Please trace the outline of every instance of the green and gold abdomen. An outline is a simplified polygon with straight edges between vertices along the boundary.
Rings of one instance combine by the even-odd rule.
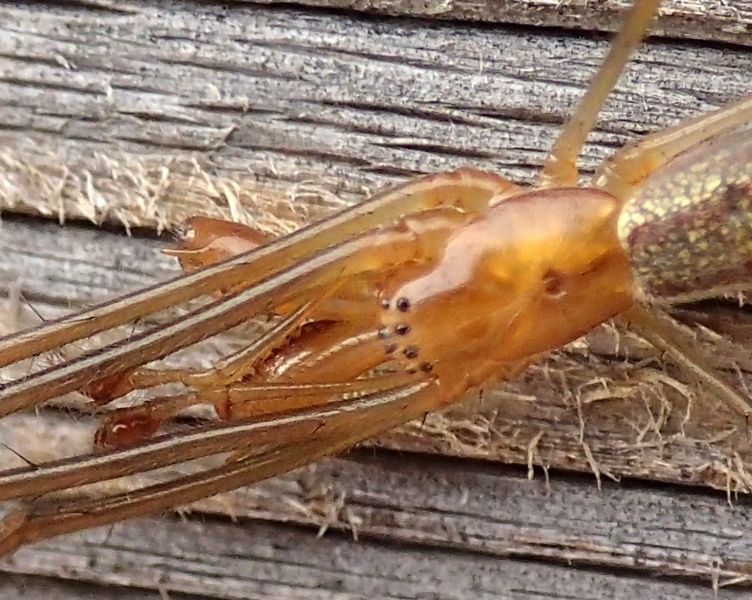
[[[636,277],[647,296],[659,302],[670,304],[743,293],[752,290],[752,128],[745,128],[708,141],[678,156],[649,177],[648,183],[637,189],[624,206],[618,222],[619,239],[628,255]]]

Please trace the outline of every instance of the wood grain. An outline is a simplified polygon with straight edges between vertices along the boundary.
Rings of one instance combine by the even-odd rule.
[[[320,538],[290,526],[275,528],[261,521],[241,519],[237,527],[208,517],[179,520],[143,520],[47,542],[18,552],[5,567],[11,572],[64,576],[91,582],[141,586],[190,593],[203,593],[219,598],[277,597],[286,598],[462,598],[472,593],[481,598],[519,598],[524,592],[535,598],[558,597],[597,598],[599,586],[614,587],[614,598],[628,598],[639,589],[651,596],[695,598],[710,593],[709,588],[749,577],[750,559],[749,506],[730,507],[724,497],[610,484],[598,493],[591,479],[541,478],[529,482],[522,472],[461,462],[434,461],[429,471],[424,461],[399,455],[363,456],[358,461],[330,460],[234,495],[239,518],[246,514],[265,519],[279,515],[280,503],[299,509],[291,523],[312,523],[302,515],[320,510],[317,526],[347,525],[359,538],[330,532]],[[688,585],[669,579],[650,579],[657,576],[673,576],[693,583]],[[720,597],[743,597],[732,590],[720,592]],[[329,510],[337,497],[337,513]]]
[[[359,18],[348,14],[182,3],[143,3],[133,12],[112,14],[55,8],[39,11],[28,5],[0,7],[0,23],[17,23],[1,30],[0,122],[3,174],[0,184],[0,207],[71,218],[165,227],[191,213],[205,212],[261,221],[285,199],[293,224],[315,216],[317,205],[331,208],[363,198],[364,193],[417,174],[449,170],[468,163],[523,181],[532,178],[563,121],[586,86],[606,47],[606,41],[514,27],[479,28],[472,25]],[[609,102],[581,160],[585,173],[624,142],[649,131],[655,131],[749,93],[752,76],[748,50],[659,42],[646,45]],[[211,189],[184,193],[187,186],[174,183],[182,177],[201,181],[189,161],[197,161],[210,176]],[[261,203],[261,207],[237,202],[236,196]],[[229,180],[236,194],[221,191]]]
[[[432,3],[422,0],[301,0],[300,4],[310,6],[430,19],[463,20],[497,23],[507,23],[531,26],[567,28],[600,31],[616,31],[623,19],[629,3],[618,0],[595,2],[588,0],[570,0],[565,3],[555,0],[526,0],[522,2],[483,0],[440,0]],[[740,1],[722,2],[711,0],[693,0],[684,2],[664,2],[654,29],[654,34],[668,37],[710,41],[722,41],[749,45],[752,16],[748,3]],[[259,0],[265,4],[275,4],[280,0]]]
[[[550,29],[375,17],[369,13],[612,29],[617,3],[437,3],[322,1],[325,10],[182,2],[0,4],[0,209],[28,213],[32,218],[5,217],[0,230],[0,287],[7,291],[18,284],[45,319],[166,278],[177,270],[150,231],[171,227],[187,214],[203,213],[242,220],[279,234],[363,198],[368,192],[415,175],[471,164],[529,181],[607,47],[603,38]],[[737,418],[694,389],[643,343],[605,327],[533,367],[520,380],[444,414],[383,437],[348,460],[332,459],[255,487],[201,503],[187,521],[165,518],[128,523],[27,548],[0,567],[0,599],[45,590],[46,597],[299,598],[615,597],[705,598],[715,586],[721,598],[745,597],[752,568],[747,500],[724,492],[752,490],[750,442]],[[653,39],[641,52],[611,100],[582,158],[584,171],[628,141],[752,92],[751,41],[745,3],[667,3],[662,26],[670,35],[714,42],[733,41],[737,46]],[[92,428],[84,419],[45,414],[0,422],[0,440],[34,461],[86,448]],[[752,324],[748,312],[721,306],[690,313],[738,335]],[[719,367],[739,362],[745,375],[752,361],[712,336],[701,339],[713,346]],[[37,216],[108,224],[108,230],[43,222]],[[0,469],[19,458],[0,450]],[[134,238],[121,235],[122,226],[136,228]]]

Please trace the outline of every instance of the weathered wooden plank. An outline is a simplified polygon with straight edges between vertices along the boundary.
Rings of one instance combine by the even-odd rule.
[[[498,2],[491,0],[441,0],[434,2],[417,2],[413,0],[296,0],[295,4],[344,11],[359,11],[382,15],[415,17],[424,19],[463,20],[597,31],[615,31],[621,23],[629,3],[622,0],[567,0],[566,4],[558,0],[521,0],[513,2]],[[707,41],[722,41],[749,45],[749,33],[752,28],[752,15],[748,3],[738,0],[720,2],[716,0],[663,1],[654,31],[658,35]],[[84,7],[117,13],[133,12],[136,5],[131,3],[126,7],[107,0],[73,2]],[[283,0],[239,0],[251,4],[292,4]]]
[[[606,42],[512,27],[480,28],[469,25],[360,18],[343,14],[159,2],[134,4],[135,12],[116,13],[7,5],[0,8],[0,143],[0,207],[31,210],[37,213],[155,226],[170,224],[190,213],[209,212],[285,228],[332,207],[361,198],[364,192],[415,174],[452,169],[469,162],[523,181],[531,177],[602,56]],[[582,160],[586,171],[635,134],[656,130],[749,93],[752,69],[747,50],[658,42],[647,45],[615,94]]]
[[[412,0],[297,0],[297,4],[320,7],[370,12],[389,15],[408,16],[431,19],[456,19],[486,22],[511,23],[525,25],[606,31],[615,31],[623,19],[628,3],[621,0],[609,0],[597,2],[586,0],[570,0],[565,3],[555,0],[527,0],[512,2],[496,2],[492,0],[448,0],[433,2],[416,2]],[[707,41],[723,41],[750,45],[749,33],[752,28],[752,14],[748,3],[742,1],[720,2],[713,0],[694,0],[685,2],[664,2],[655,29],[656,34]],[[274,4],[281,0],[258,0],[259,3]]]
[[[741,498],[730,505],[725,494],[699,493],[695,490],[605,483],[600,492],[593,477],[574,478],[559,471],[529,481],[526,470],[470,461],[448,461],[440,457],[413,456],[403,452],[390,455],[363,450],[352,460],[331,459],[239,491],[197,503],[192,508],[200,512],[310,525],[319,528],[352,531],[365,541],[373,538],[507,558],[541,559],[598,568],[686,577],[709,585],[713,580],[747,582],[752,575],[752,540],[748,500]],[[71,443],[70,451],[76,451],[76,429],[91,431],[85,422],[71,423],[64,419],[47,419],[43,435],[29,417],[12,418],[7,425],[17,434],[8,441],[34,462],[44,451],[24,446],[19,437],[33,431],[32,441],[60,439]],[[161,473],[140,475],[129,481],[117,481],[99,488],[108,491],[121,491],[161,479]],[[14,561],[21,569],[26,562],[23,553]],[[190,468],[168,470],[169,474],[190,472]]]
[[[208,597],[171,592],[169,594],[159,590],[146,590],[138,586],[126,587],[115,585],[97,585],[38,576],[23,576],[4,574],[0,582],[0,600],[34,600],[40,598],[47,600],[80,600],[84,598],[93,598],[104,600],[200,600]]]
[[[750,542],[748,507],[730,508],[724,498],[609,485],[598,495],[592,481],[570,482],[553,475],[549,487],[541,477],[533,482],[500,469],[469,469],[470,463],[438,465],[427,471],[424,463],[397,456],[383,463],[329,461],[275,482],[298,494],[283,497],[300,514],[322,510],[317,520],[324,525],[349,524],[359,533],[358,541],[331,531],[318,540],[315,531],[273,526],[244,518],[234,525],[206,518],[143,520],[58,539],[21,550],[4,567],[12,573],[31,573],[105,583],[210,595],[219,598],[439,598],[604,598],[628,598],[643,594],[651,598],[701,598],[713,593],[710,586],[725,586],[733,574],[749,575]],[[263,508],[252,511],[265,518],[279,510],[280,496],[267,483],[244,494],[252,505],[254,496]],[[719,589],[719,598],[740,598],[750,594],[746,588]],[[339,499],[336,513],[326,497]]]
[[[62,227],[52,222],[42,222],[29,218],[19,218],[6,215],[0,226],[0,287],[6,296],[12,286],[19,286],[28,300],[72,310],[174,277],[181,271],[175,259],[161,254],[161,248],[168,246],[172,236],[165,234],[161,240],[144,237],[130,238],[110,231],[83,226],[70,225]]]

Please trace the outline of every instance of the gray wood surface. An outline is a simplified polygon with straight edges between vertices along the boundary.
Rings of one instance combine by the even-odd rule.
[[[300,0],[299,4],[310,6],[362,11],[370,13],[436,19],[452,19],[578,29],[598,31],[616,31],[622,21],[628,3],[617,0],[592,1],[588,0],[526,0],[522,2],[486,0],[439,0],[431,2],[411,0]],[[740,1],[720,2],[716,0],[688,0],[680,2],[665,2],[653,30],[656,35],[703,40],[711,39],[749,45],[749,34],[752,23],[752,8],[748,2]],[[280,0],[259,0],[265,4],[276,4]]]
[[[280,233],[363,197],[366,192],[416,174],[473,164],[522,180],[530,179],[605,49],[605,42],[560,31],[381,18],[339,11],[194,3],[136,2],[94,11],[79,5],[0,5],[0,208],[67,220],[81,218],[115,227],[106,230],[6,217],[0,230],[0,287],[19,285],[45,318],[169,277],[177,271],[149,233],[125,237],[118,226],[170,227],[188,213],[224,215]],[[752,561],[748,499],[724,492],[752,489],[752,446],[736,418],[701,394],[687,417],[686,382],[640,341],[616,335],[606,327],[530,369],[522,379],[448,414],[385,436],[374,444],[399,451],[365,449],[193,507],[190,517],[138,521],[32,546],[0,567],[0,599],[44,592],[46,597],[297,598],[672,598],[747,597]],[[586,173],[617,145],[752,92],[747,3],[667,5],[669,33],[709,41],[735,41],[739,47],[655,40],[644,49],[611,101],[583,158]],[[81,417],[29,416],[0,423],[0,440],[34,461],[87,446],[91,428]],[[589,7],[507,3],[482,19],[569,25],[582,14],[585,27],[610,27],[611,2],[591,14]],[[424,16],[426,3],[384,2],[328,5]],[[737,337],[751,325],[745,312],[721,309],[708,317],[715,326],[733,319]],[[475,19],[472,3],[454,2],[443,16]],[[719,365],[745,361],[721,342],[716,346]],[[705,11],[705,19],[674,17],[683,10]],[[18,458],[0,451],[0,469]],[[536,467],[533,481],[526,480],[528,465]],[[592,471],[604,479],[601,492]]]
[[[560,478],[528,480],[524,471],[435,459],[427,471],[425,459],[402,454],[382,455],[360,452],[351,460],[330,460],[234,495],[233,506],[257,519],[278,515],[281,500],[298,511],[287,522],[346,527],[345,535],[331,531],[319,540],[312,532],[245,519],[238,526],[196,515],[186,522],[175,519],[139,521],[56,540],[18,551],[6,567],[10,572],[69,577],[99,583],[120,583],[228,598],[260,597],[305,598],[463,598],[472,593],[481,598],[562,597],[595,598],[611,587],[615,598],[635,598],[639,593],[668,598],[705,598],[712,586],[724,586],[750,573],[749,502],[730,507],[725,498],[694,492],[607,484],[599,494],[591,479]],[[746,597],[748,589],[721,590],[720,597]],[[688,584],[669,579],[649,581],[658,575],[687,578]]]
[[[430,598],[440,600],[476,597],[480,600],[574,598],[581,600],[648,597],[669,600],[697,600],[714,596],[708,586],[693,586],[677,581],[653,579],[638,571],[631,575],[596,569],[576,569],[576,562],[565,565],[540,561],[503,559],[483,554],[460,554],[447,549],[358,542],[341,535],[329,535],[320,539],[292,527],[275,527],[259,522],[250,522],[243,528],[210,521],[181,522],[173,520],[144,520],[47,544],[18,555],[17,560],[45,573],[67,572],[77,579],[101,584],[135,581],[144,587],[175,591],[231,599],[282,598],[317,600]],[[749,597],[746,590],[720,589],[715,597],[733,599]],[[100,597],[129,598],[126,592],[118,596],[105,592]]]
[[[290,226],[363,196],[365,192],[417,174],[448,170],[470,163],[522,181],[531,178],[602,57],[608,42],[559,33],[501,26],[491,28],[452,23],[370,19],[347,14],[215,5],[136,3],[134,12],[114,13],[2,5],[0,23],[8,23],[0,36],[3,66],[0,88],[1,163],[6,174],[0,186],[0,206],[47,214],[148,225],[168,225],[190,213],[203,212],[256,220],[267,226],[270,211]],[[645,47],[613,96],[582,158],[587,172],[615,148],[643,133],[660,129],[749,93],[752,70],[747,49],[656,42]],[[191,161],[205,167],[199,174]]]

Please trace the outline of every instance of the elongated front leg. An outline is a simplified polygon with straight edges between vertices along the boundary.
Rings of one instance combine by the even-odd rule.
[[[89,336],[216,290],[243,288],[238,292],[156,328],[131,337],[127,342],[100,348],[95,354],[63,363],[0,387],[0,417],[22,409],[38,405],[50,399],[164,357],[201,340],[229,329],[272,306],[283,306],[306,294],[313,288],[326,290],[342,278],[362,271],[386,269],[407,259],[395,231],[390,238],[350,238],[380,225],[392,224],[402,216],[437,207],[452,207],[471,214],[488,206],[491,201],[512,193],[519,188],[498,176],[468,168],[452,173],[426,177],[392,190],[326,220],[239,256],[110,303],[46,324],[42,327],[0,340],[0,367]]]
[[[438,207],[456,207],[469,213],[475,213],[487,207],[491,199],[513,192],[518,187],[500,176],[470,168],[462,168],[454,172],[424,177],[378,194],[366,201],[275,241],[221,263],[57,320],[48,322],[31,330],[0,339],[0,368],[141,318],[224,288],[251,287],[267,278],[291,268],[312,255],[374,228],[392,224],[403,216]],[[186,345],[200,340],[204,335],[194,328],[193,335],[185,334]],[[4,401],[8,388],[0,388],[0,407]],[[0,408],[0,415],[8,410]]]
[[[269,379],[272,368],[263,361],[276,350],[282,348],[285,341],[299,330],[314,308],[319,308],[330,299],[325,297],[307,303],[290,314],[259,339],[207,369],[152,368],[144,367],[103,379],[85,388],[83,392],[101,405],[140,389],[175,384],[198,390],[194,392],[156,398],[135,406],[108,411],[95,435],[95,447],[125,447],[151,436],[169,419],[196,404],[213,404],[219,417],[228,420],[235,411],[232,407],[254,401],[254,408],[250,411],[246,408],[242,413],[258,415],[271,412],[269,391],[274,385],[256,385],[256,395],[246,393],[241,396],[230,388],[254,371],[258,372],[255,381],[264,384],[260,372]],[[183,270],[190,271],[213,264],[268,242],[271,238],[254,228],[222,220],[197,217],[187,220],[177,233],[177,248],[163,251],[178,258]],[[338,340],[354,335],[355,331],[343,332],[341,326],[333,328],[328,323],[323,325],[332,331],[318,343],[318,352],[322,352]],[[296,408],[311,403],[311,389],[278,389],[279,397],[297,398]],[[295,344],[299,354],[316,353],[316,346],[298,339]],[[214,292],[215,298],[230,294],[234,290],[224,289]],[[345,317],[362,317],[362,308],[359,302],[354,313]],[[317,317],[326,318],[334,309],[330,306]],[[294,353],[286,348],[287,362],[296,362],[289,357]],[[319,378],[311,381],[331,381]],[[331,318],[344,316],[336,313]],[[276,312],[287,312],[278,308]],[[281,362],[276,355],[275,362]],[[360,374],[360,368],[353,376]],[[341,309],[341,301],[336,306]]]
[[[294,313],[295,319],[288,318],[276,329],[277,335],[265,338],[221,363],[217,368],[201,371],[137,369],[118,381],[106,380],[107,388],[98,390],[97,396],[101,402],[106,391],[108,399],[137,388],[178,382],[196,392],[113,412],[96,435],[99,445],[117,445],[134,442],[142,436],[153,433],[165,419],[179,410],[209,397],[220,418],[227,419],[268,413],[258,403],[240,402],[228,394],[225,400],[221,391],[238,382],[260,385],[268,383],[301,384],[325,384],[349,381],[392,359],[389,351],[390,345],[383,340],[380,324],[384,309],[377,299],[378,290],[385,280],[394,277],[404,279],[436,262],[448,238],[467,222],[468,216],[456,210],[439,208],[402,219],[391,228],[368,233],[363,239],[378,245],[377,240],[385,236],[396,244],[387,250],[392,255],[400,243],[405,253],[403,259],[396,262],[376,262],[372,268],[356,271],[334,283],[335,291],[331,293],[314,285],[305,291],[306,295],[317,299]],[[280,404],[290,408],[307,405],[310,393],[297,398],[279,396]],[[291,335],[293,329],[298,329],[293,339],[273,347],[277,342]],[[309,322],[299,328],[304,315]]]
[[[12,552],[22,544],[174,508],[208,497],[257,482],[294,469],[326,456],[340,452],[355,444],[440,407],[452,398],[443,397],[430,378],[419,382],[389,388],[361,398],[343,401],[338,404],[282,417],[209,429],[178,439],[165,438],[139,448],[93,457],[87,465],[84,460],[0,476],[0,497],[18,497],[19,480],[25,481],[32,496],[0,521],[0,556]],[[80,485],[123,476],[145,464],[159,466],[223,452],[232,449],[246,448],[236,460],[190,475],[125,493],[60,501],[36,496],[42,479],[55,488],[55,476],[67,470],[66,478]],[[157,451],[162,460],[154,459]]]
[[[252,227],[224,220],[202,217],[193,217],[186,220],[176,232],[176,247],[162,250],[164,254],[176,257],[185,272],[191,272],[217,263],[254,249],[272,240],[271,236]],[[224,358],[220,363],[207,370],[138,368],[99,380],[85,387],[82,392],[99,405],[108,403],[133,391],[173,383],[192,385],[193,379],[210,378],[214,385],[225,385],[242,377],[241,371],[247,372],[260,358],[273,350],[260,341],[248,346],[231,357]],[[277,344],[302,324],[304,316],[309,315],[312,306],[318,302],[310,302],[301,314],[278,325],[280,335],[269,338],[272,344]],[[214,290],[214,298],[222,298],[240,289],[223,289]],[[281,314],[300,311],[296,304],[289,310],[279,308],[274,312]]]
[[[230,360],[220,365],[220,371],[207,370],[187,373],[168,370],[134,374],[134,379],[144,375],[158,376],[163,381],[170,377],[193,391],[187,393],[148,400],[139,405],[113,410],[106,414],[95,435],[95,446],[99,448],[128,446],[153,435],[164,423],[189,407],[200,404],[213,406],[219,418],[225,420],[254,417],[306,408],[336,400],[340,394],[364,393],[370,389],[368,380],[357,382],[353,380],[389,360],[375,326],[368,332],[362,331],[362,323],[314,323],[292,342],[283,343],[291,318],[284,321],[251,347],[270,349],[255,355],[255,362],[247,361],[248,357],[244,352],[240,361]]]
[[[138,369],[119,379],[104,380],[98,388],[87,391],[101,403],[125,395],[135,390],[171,384],[181,384],[186,387],[211,388],[221,390],[239,380],[276,348],[281,347],[289,335],[300,326],[311,306],[309,302],[266,332],[263,336],[235,354],[225,359],[214,368],[203,370],[179,369]],[[109,411],[95,434],[95,447],[120,447],[132,444],[155,433],[164,422],[186,409],[198,404],[211,403],[211,400],[196,392],[147,400],[144,404]]]
[[[594,126],[601,108],[611,92],[635,48],[640,44],[649,29],[661,0],[636,0],[632,7],[625,23],[611,46],[609,53],[551,150],[539,178],[539,185],[544,186],[570,186],[577,184],[578,174],[575,162],[580,153],[588,134]]]
[[[373,275],[339,280],[331,289],[322,293],[313,286],[304,293],[312,298],[305,309],[298,308],[304,296],[287,305],[270,305],[270,312],[280,315],[301,312],[294,319],[283,322],[274,330],[281,336],[288,336],[303,323],[303,317],[314,322],[347,322],[355,324],[331,331],[332,324],[327,324],[326,338],[320,335],[321,324],[317,326],[319,332],[317,344],[319,354],[360,333],[373,331],[378,322],[373,304],[376,282],[383,277],[388,277],[389,269],[372,268]],[[267,355],[273,350],[262,339],[209,369],[204,370],[143,368],[123,371],[111,377],[101,378],[85,387],[83,391],[98,404],[104,404],[135,390],[173,383],[202,387],[208,385],[221,386],[240,379],[257,365],[259,357]],[[268,238],[256,229],[235,223],[202,217],[189,219],[179,232],[177,247],[164,252],[177,257],[184,269],[193,270],[230,258],[237,253],[258,247]],[[436,259],[444,242],[454,229],[462,225],[467,218],[464,212],[446,208],[438,208],[402,219],[389,232],[373,232],[376,237],[393,235],[395,243],[412,244],[416,249],[408,261],[414,263],[411,268]],[[224,289],[215,291],[214,296],[221,298],[241,290]],[[403,278],[409,270],[401,263],[391,265],[401,271]],[[271,337],[273,344],[284,337]],[[307,353],[316,354],[315,347],[311,347]],[[386,257],[385,267],[394,261]]]

